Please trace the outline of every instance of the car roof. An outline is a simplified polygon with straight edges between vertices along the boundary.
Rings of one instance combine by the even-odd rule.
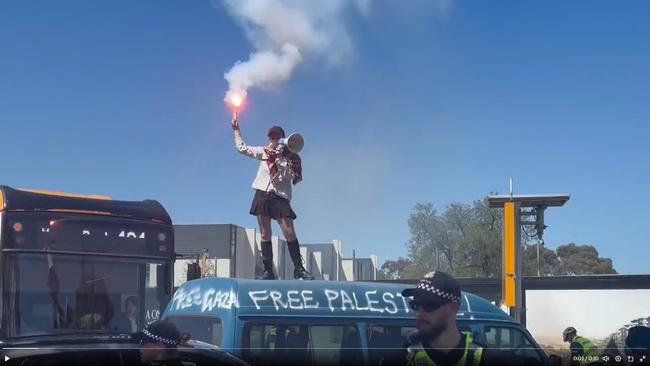
[[[415,319],[415,312],[409,308],[407,299],[402,296],[401,291],[414,285],[374,282],[346,282],[283,280],[269,281],[223,278],[206,278],[187,282],[179,286],[162,317],[207,315],[228,318],[233,316],[233,310],[239,317],[287,317],[392,318]],[[486,300],[471,293],[463,292],[459,311],[457,316],[458,320],[485,320],[509,322],[515,322],[512,318]]]
[[[78,355],[82,353],[92,355],[107,355],[113,352],[130,352],[139,350],[141,346],[136,337],[131,334],[89,337],[84,334],[66,334],[57,341],[54,337],[31,337],[28,342],[4,344],[3,354],[16,361],[29,359],[35,357],[48,357],[52,356],[63,357]],[[179,357],[188,357],[201,356],[209,361],[201,364],[214,364],[247,365],[247,363],[233,355],[217,347],[205,344],[198,345],[194,342],[186,346],[180,345],[177,350]]]

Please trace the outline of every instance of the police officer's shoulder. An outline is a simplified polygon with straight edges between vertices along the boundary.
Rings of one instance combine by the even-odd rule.
[[[583,349],[583,345],[580,343],[576,341],[574,341],[570,343],[570,349],[575,350],[581,350]]]

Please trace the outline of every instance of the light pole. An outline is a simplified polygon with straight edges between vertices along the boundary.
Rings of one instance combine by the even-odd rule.
[[[489,208],[502,208],[504,215],[504,227],[502,251],[503,255],[502,292],[503,304],[510,309],[510,315],[521,322],[523,315],[522,301],[523,297],[521,282],[521,229],[525,226],[535,226],[538,240],[538,276],[541,272],[539,256],[540,248],[539,244],[542,239],[543,232],[546,227],[544,223],[544,210],[549,207],[562,207],[570,198],[569,194],[546,195],[515,195],[500,196],[488,196]],[[537,219],[533,222],[520,220],[522,216],[533,216]],[[533,210],[522,212],[523,209]]]

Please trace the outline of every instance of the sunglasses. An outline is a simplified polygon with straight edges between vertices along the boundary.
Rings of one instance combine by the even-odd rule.
[[[435,311],[446,304],[447,303],[423,303],[412,300],[409,302],[409,306],[412,310],[417,311],[421,310],[420,309],[426,312],[431,312]]]

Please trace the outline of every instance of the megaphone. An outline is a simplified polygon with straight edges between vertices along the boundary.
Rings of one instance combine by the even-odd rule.
[[[296,133],[292,133],[292,134],[285,138],[278,140],[278,144],[285,146],[290,152],[295,153],[299,153],[303,149],[304,145],[304,139],[300,134]]]

